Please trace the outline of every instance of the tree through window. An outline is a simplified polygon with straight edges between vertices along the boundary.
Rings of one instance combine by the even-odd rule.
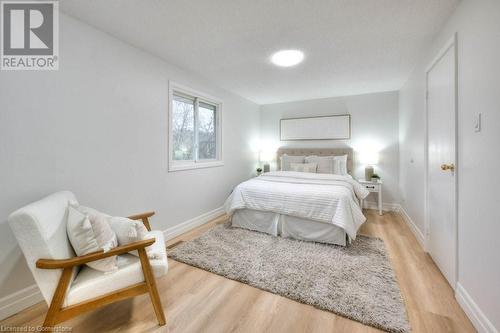
[[[170,136],[171,144],[171,152],[170,165],[174,170],[176,166],[182,165],[182,169],[189,168],[188,164],[196,164],[221,161],[220,146],[220,103],[198,96],[174,89],[172,92],[171,118],[171,132]]]

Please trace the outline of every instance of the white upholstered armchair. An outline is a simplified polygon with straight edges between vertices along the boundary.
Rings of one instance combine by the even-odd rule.
[[[69,241],[66,230],[67,210],[68,202],[77,202],[74,193],[63,191],[51,195],[18,210],[9,216],[9,223],[38,285],[49,307],[44,323],[44,327],[51,327],[84,312],[124,299],[145,293],[149,293],[159,324],[164,326],[166,321],[154,278],[167,274],[168,266],[165,244],[162,232],[153,230],[149,233],[153,238],[116,247],[106,252],[101,251],[80,256],[76,256]],[[85,263],[109,257],[117,255],[117,272],[105,273],[89,268]],[[155,213],[151,212],[128,217],[137,220],[141,219],[150,231],[149,218]],[[148,259],[145,248],[149,246],[154,247],[155,252],[160,254],[158,258]],[[138,250],[139,256],[128,254],[131,250]]]

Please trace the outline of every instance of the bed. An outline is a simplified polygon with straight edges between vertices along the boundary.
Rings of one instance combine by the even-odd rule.
[[[280,148],[277,153],[278,170],[281,170],[281,156],[338,156],[347,155],[345,175],[326,173],[314,173],[290,171],[273,171],[251,179],[238,185],[225,202],[226,213],[231,216],[231,222],[233,226],[262,232],[276,236],[287,237],[302,240],[340,245],[344,246],[356,238],[357,231],[366,219],[362,213],[359,202],[368,195],[367,190],[351,177],[352,167],[352,149],[302,149]]]

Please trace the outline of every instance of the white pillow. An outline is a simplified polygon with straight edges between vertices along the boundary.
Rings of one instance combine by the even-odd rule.
[[[70,205],[83,214],[88,216],[98,243],[105,251],[109,251],[108,250],[118,246],[117,238],[115,233],[110,226],[108,220],[110,217],[109,215],[102,213],[92,208],[77,204],[73,202],[70,202]]]
[[[317,164],[315,163],[291,163],[291,171],[304,172],[316,173],[317,168]]]
[[[69,204],[82,213],[88,216],[89,216],[90,219],[95,219],[98,215],[102,215],[105,217],[111,217],[108,215],[98,211],[95,209],[81,205],[74,201],[70,201],[70,203]]]
[[[333,174],[334,172],[334,156],[316,156],[312,155],[314,156],[309,156],[305,158],[306,163],[316,163],[317,165],[317,173],[329,174]]]
[[[348,174],[347,169],[347,155],[344,155],[340,156],[334,156],[334,168],[333,173],[335,174],[342,175],[346,175]]]
[[[93,219],[83,213],[75,207],[70,204],[68,207],[67,230],[68,237],[76,254],[79,256],[102,250],[107,251],[117,246],[117,241],[116,236],[106,221],[104,216],[97,216]],[[88,267],[104,272],[112,272],[118,269],[117,264],[116,256],[106,258],[87,263]]]
[[[142,221],[133,220],[128,218],[122,217],[109,217],[109,223],[112,229],[116,234],[118,241],[118,245],[122,246],[133,242],[147,239],[154,238],[154,236],[150,235],[148,231],[144,225]],[[145,247],[147,255],[149,259],[161,259],[161,254],[154,252],[152,246]],[[137,250],[128,253],[138,256]]]
[[[284,154],[280,157],[281,167],[281,171],[292,171],[291,168],[291,163],[304,163],[305,157],[306,156],[290,156],[286,154]]]

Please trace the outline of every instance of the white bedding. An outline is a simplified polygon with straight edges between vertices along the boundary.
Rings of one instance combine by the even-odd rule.
[[[358,229],[366,219],[363,215],[358,203],[358,199],[363,199],[370,193],[349,175],[346,176],[285,171],[270,172],[242,183],[236,187],[225,203],[225,211],[231,216],[237,209],[250,209],[271,212],[304,218],[320,222],[330,223],[344,229],[350,239],[354,241]]]

